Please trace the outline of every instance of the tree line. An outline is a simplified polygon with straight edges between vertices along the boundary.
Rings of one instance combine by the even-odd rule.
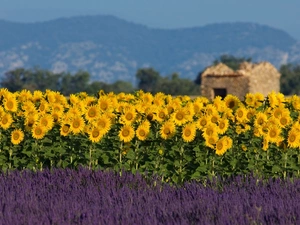
[[[200,92],[199,86],[194,83],[194,82],[187,79],[181,79],[178,74],[174,73],[167,77],[163,77],[156,71],[152,68],[142,68],[137,71],[136,76],[138,82],[137,87],[134,87],[132,83],[124,81],[117,81],[111,84],[100,81],[91,81],[91,77],[89,73],[85,71],[79,71],[74,74],[64,72],[60,73],[54,73],[48,70],[38,68],[30,69],[18,68],[13,70],[6,72],[0,83],[2,88],[7,88],[9,91],[14,92],[26,89],[30,91],[39,90],[44,91],[47,89],[58,91],[64,95],[68,96],[73,93],[85,92],[89,94],[97,94],[101,90],[107,93],[110,92],[119,93],[123,92],[128,93],[132,93],[138,90],[142,90],[153,93],[161,92],[173,95],[198,95]]]
[[[161,76],[159,72],[152,68],[144,68],[138,69],[135,75],[137,80],[136,88],[131,82],[121,81],[117,81],[111,84],[100,81],[91,81],[91,77],[89,73],[85,71],[79,71],[74,74],[68,72],[56,73],[51,72],[51,71],[38,68],[28,69],[22,68],[18,68],[5,73],[0,83],[1,87],[5,88],[13,92],[25,89],[32,91],[37,90],[45,91],[47,89],[58,91],[67,96],[73,93],[86,92],[89,94],[95,94],[102,90],[107,93],[110,92],[119,93],[123,92],[128,93],[132,93],[138,90],[142,90],[154,94],[158,92],[162,92],[166,94],[175,95],[200,95],[201,76],[203,71],[200,71],[194,80],[180,78],[179,74],[175,73],[165,76]],[[296,64],[285,64],[280,67],[279,72],[281,73],[280,84],[280,92],[286,95],[291,95],[295,94],[300,95],[300,65]],[[237,70],[242,62],[252,62],[251,58],[236,57],[231,55],[223,55],[212,63],[215,65],[221,62],[225,64],[234,70]]]

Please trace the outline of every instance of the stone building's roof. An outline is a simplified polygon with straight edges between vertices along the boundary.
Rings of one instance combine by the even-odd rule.
[[[222,63],[219,63],[219,64],[209,67],[203,71],[202,76],[202,77],[209,76],[218,76],[222,77],[227,76],[240,76],[241,74],[233,70],[226,65]]]
[[[226,65],[222,63],[209,67],[203,71],[202,76],[202,77],[209,76],[217,77],[238,76],[243,76],[241,75],[250,76],[255,72],[255,73],[259,73],[263,74],[267,72],[270,73],[274,74],[274,76],[280,77],[280,73],[278,71],[271,63],[267,62],[253,63],[248,62],[245,62],[241,63],[240,68],[236,71],[233,70]]]

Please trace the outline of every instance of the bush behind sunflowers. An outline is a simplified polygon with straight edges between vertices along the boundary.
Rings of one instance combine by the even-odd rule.
[[[203,180],[219,176],[229,176],[252,173],[259,176],[287,178],[291,176],[300,177],[300,156],[299,152],[300,142],[300,98],[296,96],[286,97],[280,93],[272,92],[265,97],[259,93],[248,93],[243,101],[232,95],[228,95],[223,99],[217,97],[211,101],[201,96],[192,99],[188,96],[172,96],[162,93],[152,94],[139,91],[134,94],[119,94],[99,92],[97,96],[90,96],[83,92],[64,97],[61,93],[49,90],[31,92],[27,90],[12,93],[2,87],[0,94],[0,166],[1,170],[19,169],[43,170],[45,168],[77,168],[83,166],[90,169],[113,170],[119,172],[128,171],[159,176],[163,182],[180,183],[193,180]]]

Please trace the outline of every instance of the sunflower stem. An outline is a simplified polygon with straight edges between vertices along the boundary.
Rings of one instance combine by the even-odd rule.
[[[119,156],[119,175],[122,176],[122,172],[121,168],[122,164],[122,155],[123,143],[122,141],[120,145]]]

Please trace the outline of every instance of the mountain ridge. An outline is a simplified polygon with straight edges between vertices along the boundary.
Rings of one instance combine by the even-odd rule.
[[[255,61],[269,61],[278,67],[283,63],[292,62],[300,62],[300,43],[283,30],[256,23],[246,22],[214,23],[196,27],[169,29],[152,28],[108,15],[99,15],[97,16],[79,16],[67,18],[60,18],[48,21],[29,23],[19,23],[0,20],[0,69],[0,77],[9,70],[19,67],[30,68],[36,66],[56,72],[68,71],[73,73],[79,70],[85,70],[91,73],[92,79],[110,83],[120,79],[134,83],[136,70],[143,67],[152,67],[163,75],[167,75],[176,72],[183,78],[195,79],[198,73],[210,64],[222,54],[230,54],[239,57],[250,57]]]

